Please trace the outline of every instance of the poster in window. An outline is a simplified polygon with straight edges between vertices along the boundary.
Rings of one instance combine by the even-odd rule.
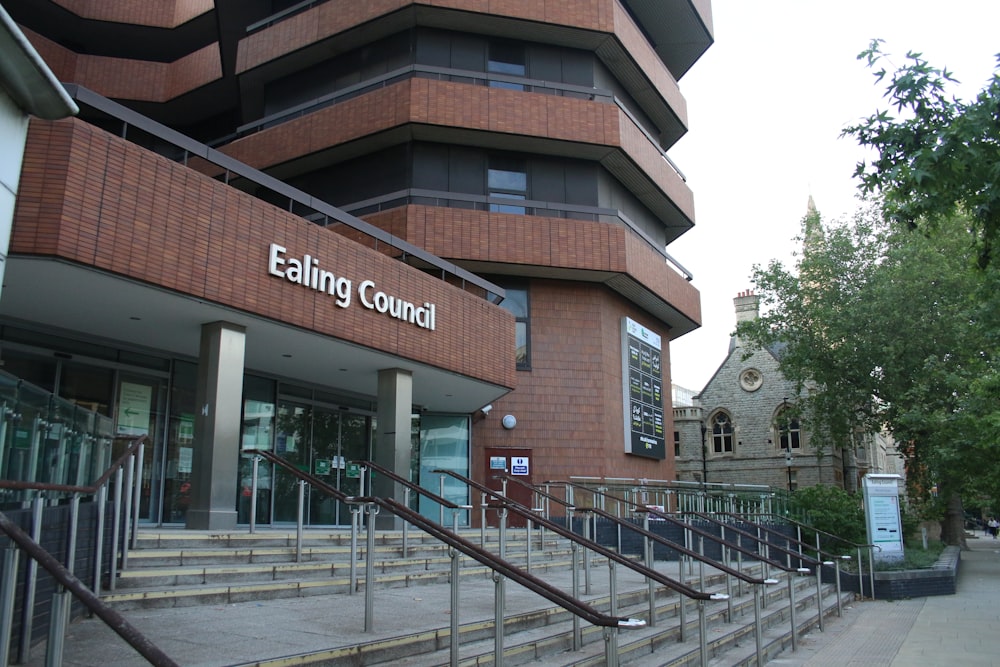
[[[623,318],[622,330],[623,348],[623,408],[625,412],[625,451],[630,454],[661,460],[666,457],[664,430],[664,413],[662,393],[662,337],[629,318]]]

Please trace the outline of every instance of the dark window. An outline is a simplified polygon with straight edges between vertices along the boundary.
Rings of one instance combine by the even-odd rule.
[[[734,432],[732,424],[728,415],[724,413],[717,413],[712,421],[713,452],[717,454],[728,453],[733,453],[733,448]]]
[[[778,424],[779,436],[779,445],[781,450],[795,450],[800,449],[801,443],[800,436],[801,432],[799,420],[783,416],[779,418]]]
[[[523,370],[530,369],[530,339],[529,330],[530,316],[528,290],[522,287],[516,287],[504,286],[506,293],[506,297],[500,305],[512,313],[516,320],[516,336],[515,345],[516,367]]]
[[[490,42],[487,68],[488,72],[512,76],[521,77],[526,76],[526,62],[524,45],[518,43],[503,41]],[[491,80],[489,84],[492,87],[504,88],[514,90],[524,90],[524,85],[512,82]]]
[[[674,431],[674,454],[675,458],[680,457],[680,447],[681,443],[680,438],[680,431]]]
[[[488,193],[491,198],[497,198],[524,201],[527,197],[527,165],[524,159],[494,156],[489,158],[488,181]],[[512,204],[490,203],[489,208],[491,212],[526,214],[526,208],[522,205]]]

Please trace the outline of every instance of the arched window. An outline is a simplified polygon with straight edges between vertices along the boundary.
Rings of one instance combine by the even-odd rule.
[[[800,449],[801,443],[801,432],[799,420],[786,411],[778,416],[776,424],[778,435],[779,448],[783,451],[794,451]]]
[[[733,453],[734,431],[729,415],[723,412],[718,412],[712,419],[712,434],[713,450],[715,454]]]

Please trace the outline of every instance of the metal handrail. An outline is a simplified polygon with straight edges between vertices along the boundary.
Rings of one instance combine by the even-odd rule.
[[[752,576],[714,560],[688,548],[601,509],[591,507],[586,510],[611,521],[617,525],[622,526],[678,552],[702,562],[709,564],[723,572],[736,577],[748,583],[757,584],[768,584],[770,580]],[[497,477],[507,479],[530,489],[541,496],[548,498],[568,508],[576,509],[573,505],[553,495],[537,489],[535,486],[509,475],[497,475]],[[758,554],[744,548],[726,542],[727,546],[757,558]],[[648,508],[637,506],[635,511],[655,513]],[[718,538],[714,539],[721,543],[725,541]]]
[[[0,529],[5,533],[26,553],[54,577],[56,581],[72,594],[139,653],[151,664],[160,667],[177,667],[179,663],[175,662],[133,626],[120,614],[102,601],[54,557],[4,514],[0,511]]]
[[[106,491],[112,475],[116,475],[116,489],[111,543],[115,549],[121,548],[121,561],[124,569],[130,530],[134,538],[137,515],[132,513],[132,506],[138,504],[139,480],[131,473],[134,462],[138,460],[136,468],[141,469],[143,446],[149,442],[149,436],[143,435],[131,439],[131,443],[91,486],[57,484],[16,480],[0,480],[0,488],[57,492],[73,494],[67,552],[68,567],[63,565],[7,516],[0,512],[0,529],[36,563],[48,572],[62,588],[56,590],[49,612],[51,616],[47,664],[61,664],[63,639],[69,617],[66,591],[81,601],[89,610],[100,618],[153,665],[168,667],[176,664],[111,608],[99,599],[100,575],[103,563],[102,553]],[[97,494],[98,514],[97,520],[96,553],[94,557],[94,591],[89,590],[71,571],[75,559],[76,539],[80,496]],[[0,622],[0,663],[6,664],[10,627]],[[113,589],[118,563],[118,553],[112,553],[109,579]],[[127,467],[128,479],[124,486],[134,486],[135,493],[124,494],[122,478]],[[9,562],[12,576],[17,569],[16,549]],[[41,505],[36,503],[36,530],[40,530]],[[34,592],[26,596],[25,606],[34,606]],[[0,607],[13,607],[13,596],[10,590],[9,597]],[[30,626],[21,630],[30,641]],[[122,522],[126,530],[119,536],[119,529]],[[29,578],[33,583],[35,575],[32,569]],[[126,509],[122,518],[122,505]]]
[[[555,587],[469,541],[441,525],[431,521],[417,512],[393,499],[374,496],[350,496],[314,476],[299,469],[286,460],[267,450],[256,450],[249,452],[261,456],[322,492],[346,503],[361,504],[373,504],[385,509],[419,527],[446,544],[500,574],[520,584],[563,608],[595,625],[607,627],[630,627],[635,625],[635,620],[605,615],[586,603],[569,596]]]
[[[729,596],[716,593],[708,593],[697,590],[621,555],[558,524],[536,514],[529,508],[471,479],[449,470],[433,470],[434,473],[449,475],[490,496],[500,505],[566,538],[655,581],[691,599],[706,601],[725,601]]]
[[[149,436],[143,435],[133,439],[132,443],[119,458],[112,462],[108,469],[97,479],[93,485],[87,486],[68,485],[0,479],[0,488],[15,490],[28,490],[53,491],[67,493],[79,493],[83,495],[90,495],[95,493],[110,480],[111,475],[124,466],[129,457],[137,453],[140,447],[149,442]],[[119,440],[124,438],[118,436]]]

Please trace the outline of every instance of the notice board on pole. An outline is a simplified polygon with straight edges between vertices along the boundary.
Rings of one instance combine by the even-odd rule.
[[[662,337],[627,317],[622,320],[624,432],[626,453],[661,460],[666,457],[662,377]]]

